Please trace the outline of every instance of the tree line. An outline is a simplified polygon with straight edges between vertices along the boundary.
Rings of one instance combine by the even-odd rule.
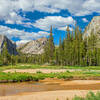
[[[99,49],[97,45],[98,43],[97,35],[93,32],[95,31],[93,29],[90,35],[91,36],[85,37],[84,38],[84,34],[79,27],[75,25],[75,29],[72,31],[70,31],[69,26],[67,27],[66,32],[66,36],[63,40],[63,42],[60,37],[59,42],[59,46],[57,47],[54,46],[53,40],[53,36],[51,36],[52,32],[53,31],[50,31],[49,46],[48,43],[46,48],[45,49],[45,53],[43,54],[48,55],[48,56],[49,57],[45,56],[46,61],[50,62],[50,61],[56,64],[56,65],[60,65],[75,66],[99,66],[100,64],[100,47]]]
[[[40,55],[29,55],[21,54],[14,56],[9,54],[6,47],[6,42],[4,48],[4,49],[1,55],[0,56],[0,63],[5,64],[10,64],[25,63],[42,64],[48,63],[49,64],[55,65],[78,66],[99,66],[100,64],[100,48],[98,48],[97,43],[98,41],[97,36],[98,35],[94,34],[94,30],[93,29],[90,35],[91,36],[86,37],[82,36],[84,35],[79,26],[75,25],[75,30],[74,28],[71,32],[69,26],[67,27],[66,32],[66,37],[62,40],[60,37],[59,41],[59,45],[57,46],[54,45],[53,34],[52,30],[52,26],[51,25],[50,31],[50,35],[48,39],[48,41],[44,48],[44,53]]]

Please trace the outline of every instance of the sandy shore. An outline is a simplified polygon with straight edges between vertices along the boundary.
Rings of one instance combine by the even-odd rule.
[[[0,96],[0,100],[56,100],[58,98],[60,100],[66,100],[68,98],[69,100],[73,100],[71,99],[74,98],[76,95],[79,96],[83,97],[87,95],[86,94],[91,90],[95,93],[98,91],[100,91],[100,80],[80,80],[68,81],[53,79],[47,79],[39,81],[45,84],[44,85],[46,89],[47,88],[49,90],[53,88],[56,88],[59,89],[56,87],[56,85],[53,86],[55,87],[53,87],[52,83],[53,84],[60,84],[58,85],[57,86],[61,87],[60,86],[62,87],[62,90],[56,90],[56,89],[51,91],[47,91],[35,92],[23,92],[16,94],[18,95],[6,96]],[[20,83],[20,85],[19,84],[15,84],[16,86],[19,85],[18,87],[23,86],[24,88],[24,84],[27,88],[27,84],[26,86],[25,83]],[[34,86],[42,89],[43,89],[44,87],[42,88],[40,85],[40,87],[37,85]],[[32,86],[32,87],[28,84],[28,88],[30,86],[32,89],[33,85]],[[0,85],[3,87],[4,84]],[[16,87],[15,90],[17,90]],[[10,89],[10,86],[9,87]],[[64,87],[66,88],[63,88]]]
[[[75,85],[73,86],[78,85],[86,85],[84,86],[94,84],[99,84],[100,86],[100,80],[78,80],[66,81],[61,79],[51,78],[45,78],[47,79],[41,80],[39,81],[42,82],[45,84],[57,84],[58,83],[60,85],[66,85],[64,86],[69,85]]]
[[[64,90],[62,91],[77,90],[81,90],[79,91],[84,90],[89,90],[87,91],[92,90],[100,90],[100,80],[79,80],[67,81],[55,79],[53,79],[47,78],[49,79],[41,80],[38,82],[30,82],[14,83],[10,83],[0,84],[0,96],[7,96],[16,95],[16,94],[18,95],[24,93],[22,92],[26,93],[30,93],[35,92],[33,93],[39,92],[43,93],[41,92],[56,91],[60,91]]]
[[[69,98],[69,100],[73,100],[72,99],[75,95],[83,97],[87,95],[86,94],[90,91],[86,90],[67,90],[63,91],[54,91],[42,92],[28,93],[23,93],[19,95],[13,96],[0,97],[0,100],[56,100],[58,98],[60,100],[67,100],[65,99]],[[96,90],[92,91],[95,93],[98,91]]]

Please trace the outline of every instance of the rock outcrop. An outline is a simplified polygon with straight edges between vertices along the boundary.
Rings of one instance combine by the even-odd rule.
[[[16,45],[13,41],[9,40],[6,36],[0,35],[0,53],[2,53],[5,41],[7,43],[7,47],[9,54],[13,55],[11,54],[16,55],[18,54],[18,53],[16,49]]]
[[[87,37],[91,35],[91,33],[95,34],[97,37],[97,46],[100,47],[100,16],[97,16],[93,17],[93,18],[89,24],[86,28],[84,33],[83,38]]]
[[[37,40],[33,40],[23,45],[20,45],[22,46],[17,48],[19,49],[21,53],[26,54],[42,54],[44,51],[44,47],[46,44],[48,40],[47,38],[41,38]]]
[[[100,16],[97,16],[93,17],[93,18],[89,24],[86,28],[84,33],[84,37],[86,37],[90,36],[91,32],[93,32],[95,34],[100,34]]]

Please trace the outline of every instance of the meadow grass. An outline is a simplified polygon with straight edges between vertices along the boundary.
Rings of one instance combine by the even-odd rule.
[[[16,82],[29,81],[35,81],[42,80],[46,78],[55,78],[53,77],[62,78],[70,78],[70,75],[67,75],[67,73],[65,74],[64,72],[63,74],[59,73],[51,73],[47,74],[38,72],[34,74],[24,73],[16,73],[18,72],[12,73],[8,73],[0,72],[0,81],[4,81],[2,80],[6,81],[5,80],[8,82],[12,81],[10,82]]]
[[[73,100],[100,100],[100,92],[97,92],[95,95],[93,92],[89,92],[86,97],[82,98],[84,97],[80,97],[76,96]]]
[[[87,67],[83,66],[85,67],[77,66],[51,66],[41,65],[27,64],[17,64],[15,65],[11,66],[13,65],[4,66],[0,66],[0,71],[8,69],[80,69],[84,71],[85,70],[100,70],[100,66],[89,66]]]
[[[97,92],[96,94],[92,92],[90,92],[85,96],[87,97],[82,97],[76,96],[71,100],[100,100],[100,92]],[[55,100],[60,100],[58,98]],[[70,100],[68,98],[65,100]]]
[[[36,81],[47,78],[51,78],[66,79],[76,79],[74,78],[81,79],[87,79],[91,77],[97,79],[99,78],[100,80],[100,66],[96,66],[82,67],[74,66],[76,67],[72,66],[45,66],[41,65],[25,64],[19,64],[15,65],[11,66],[12,65],[4,66],[0,66],[0,81],[5,80],[9,82],[9,81],[13,82],[16,81],[14,82],[19,81]],[[38,72],[33,74],[29,73],[16,73],[18,72],[12,73],[4,73],[1,71],[6,70],[8,69],[66,69],[66,72],[50,73],[43,73],[39,71]],[[75,71],[71,72],[67,69],[75,69]],[[82,70],[77,70],[77,69],[81,69]]]
[[[69,71],[64,72],[50,73],[43,73],[39,71],[39,72],[33,74],[29,73],[19,73],[17,72],[13,73],[7,72],[9,73],[0,72],[0,81],[2,82],[6,81],[4,82],[16,82],[31,81],[35,81],[42,80],[46,78],[55,78],[68,80],[72,80],[76,78],[79,79],[87,79],[91,77],[92,77],[93,80],[93,78],[98,79],[98,76],[100,79],[100,72],[90,72],[86,71],[88,72],[78,71],[71,72]]]

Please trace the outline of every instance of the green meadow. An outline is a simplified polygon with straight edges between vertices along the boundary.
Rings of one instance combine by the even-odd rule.
[[[100,70],[99,72],[100,67],[95,66],[85,67],[79,67],[63,66],[47,66],[27,64],[17,64],[19,65],[11,66],[12,65],[6,66],[0,66],[0,81],[3,82],[16,82],[31,81],[37,81],[42,80],[46,78],[55,78],[69,80],[80,79],[84,80],[83,79],[85,80],[88,79],[86,80],[91,79],[100,79]],[[50,73],[43,73],[40,71],[35,72],[37,73],[17,73],[19,72],[9,73],[11,72],[5,73],[3,71],[8,69],[66,69],[66,72],[62,72]],[[75,71],[70,71],[72,69]]]

